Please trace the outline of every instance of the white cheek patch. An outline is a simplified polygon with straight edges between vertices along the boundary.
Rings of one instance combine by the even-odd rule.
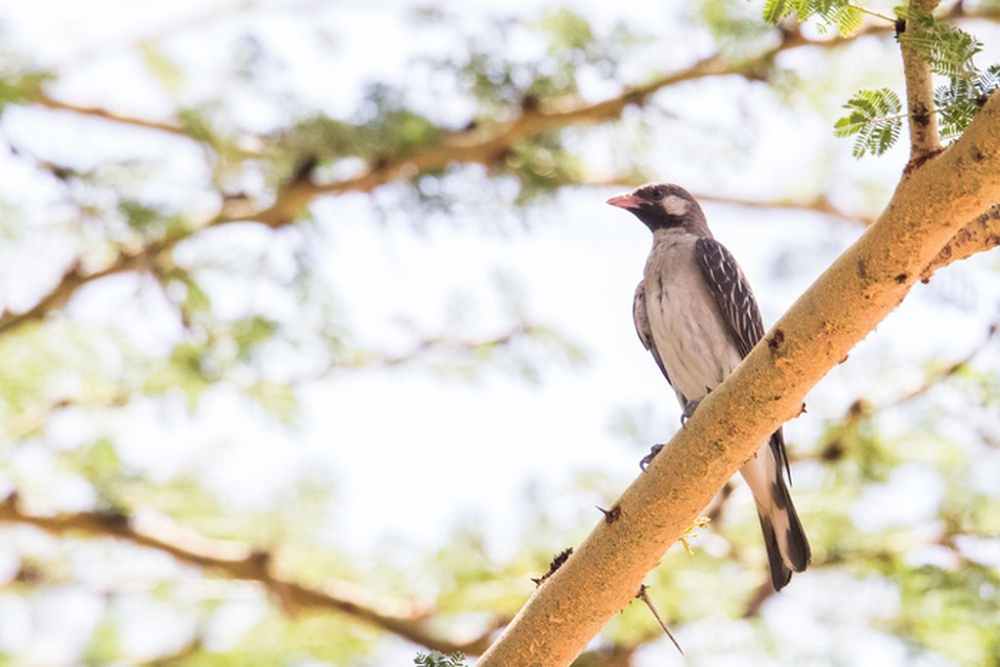
[[[684,198],[674,195],[667,195],[662,201],[662,205],[667,214],[671,216],[682,217],[687,214],[689,207],[689,202]]]

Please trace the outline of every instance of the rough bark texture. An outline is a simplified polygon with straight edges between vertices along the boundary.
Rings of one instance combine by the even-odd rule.
[[[718,491],[776,426],[798,415],[807,392],[897,306],[957,233],[1000,198],[1000,95],[990,100],[959,142],[905,174],[885,211],[876,223],[824,273],[767,334],[765,341],[776,343],[758,345],[733,375],[703,401],[696,414],[618,500],[619,518],[610,524],[603,520],[563,566],[542,584],[508,628],[476,664],[480,667],[553,667],[570,664],[609,619],[631,602],[646,575]]]

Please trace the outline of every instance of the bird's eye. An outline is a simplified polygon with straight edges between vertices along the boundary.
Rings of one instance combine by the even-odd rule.
[[[663,198],[666,195],[664,187],[655,187],[652,192],[653,197],[658,200]]]

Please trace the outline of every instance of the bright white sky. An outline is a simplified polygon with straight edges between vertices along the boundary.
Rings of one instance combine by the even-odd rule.
[[[461,228],[434,224],[421,236],[402,224],[376,224],[368,197],[350,196],[321,202],[314,209],[329,242],[327,271],[360,341],[394,343],[398,318],[405,316],[429,333],[441,325],[456,294],[474,304],[487,332],[500,329],[494,278],[498,273],[516,277],[529,317],[558,330],[587,351],[590,362],[580,370],[544,363],[538,386],[489,370],[479,382],[431,378],[419,371],[343,373],[308,390],[301,428],[289,434],[248,417],[224,394],[210,398],[211,422],[203,429],[153,433],[133,429],[148,415],[137,409],[137,421],[121,427],[122,455],[165,477],[199,460],[212,487],[236,507],[254,508],[282,495],[304,470],[330,471],[335,481],[336,513],[328,523],[330,542],[359,554],[384,552],[389,544],[406,554],[436,547],[455,525],[470,524],[484,530],[498,555],[513,551],[529,506],[528,489],[567,524],[596,513],[592,505],[609,501],[596,495],[581,506],[581,496],[562,493],[580,473],[599,469],[627,486],[643,453],[610,429],[615,410],[647,405],[651,440],[665,440],[679,424],[675,398],[636,337],[631,320],[631,298],[650,244],[648,231],[628,215],[603,203],[615,190],[582,189],[564,192],[555,204],[533,211],[528,232],[511,223],[481,234],[479,220],[464,220]],[[77,103],[99,105],[156,118],[170,108],[163,90],[138,76],[138,65],[117,55],[136,39],[215,11],[205,2],[37,1],[5,4],[0,13],[5,38],[70,72],[67,83],[52,92]],[[935,298],[936,290],[959,289],[978,275],[972,262],[916,292],[853,356],[868,362],[840,366],[814,393],[808,414],[787,427],[792,446],[868,389],[877,373],[881,391],[899,391],[920,378],[919,370],[899,361],[949,349],[953,359],[982,338],[984,317],[995,316],[1000,289],[979,283],[977,304],[964,311]],[[822,165],[806,160],[830,133],[828,119],[775,111],[761,131],[761,144],[751,161],[681,164],[666,145],[662,150],[662,175],[694,190],[747,198],[772,196],[779,182],[792,197],[846,166],[890,185],[898,174],[899,156],[854,164],[848,141],[837,144]],[[750,276],[769,325],[861,231],[848,223],[800,213],[769,213],[709,204],[705,208],[716,235],[733,250]],[[316,105],[334,113],[350,109],[357,82],[374,77],[401,78],[409,51],[387,49],[367,37],[373,33],[404,44],[408,38],[393,18],[398,2],[358,10],[343,2],[322,9],[342,57],[333,64],[314,58],[315,44],[279,12],[268,18],[271,41],[289,63],[287,89],[312,90]],[[128,132],[115,136],[79,121],[49,125],[10,109],[0,126],[53,158],[84,160],[137,149]],[[82,295],[75,308],[97,319],[115,317],[135,286],[126,281]],[[197,178],[198,157],[177,142],[164,139],[162,147],[179,171],[169,197]],[[720,103],[726,89],[706,87],[710,94],[690,113],[726,120],[747,110]],[[203,34],[190,40],[190,57],[204,62],[206,87],[218,60]],[[673,30],[655,1],[628,7],[651,29]],[[903,471],[897,487],[926,502],[923,468]],[[778,241],[789,249],[790,275],[777,277],[772,271],[770,246]],[[52,438],[86,439],[80,422],[70,414],[52,430]],[[891,522],[898,507],[931,515],[937,503],[904,501],[885,504]],[[588,2],[587,9],[617,20],[623,10],[614,3]],[[248,105],[246,113],[266,127],[271,110]],[[314,12],[313,2],[268,3]],[[146,313],[136,327],[165,322]],[[759,103],[753,91],[744,91],[747,108]],[[872,528],[879,526],[878,512],[865,511]],[[806,468],[795,483],[808,486],[811,473]],[[509,1],[482,4],[510,11]],[[516,8],[543,6],[547,3],[518,2]],[[796,588],[807,592],[809,572]],[[247,244],[261,243],[250,229]]]

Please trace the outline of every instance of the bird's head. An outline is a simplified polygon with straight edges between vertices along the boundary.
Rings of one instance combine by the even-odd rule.
[[[667,183],[657,183],[640,186],[628,193],[616,196],[607,200],[608,204],[630,211],[652,231],[675,228],[680,229],[702,236],[711,236],[703,211],[692,195],[680,186]]]

